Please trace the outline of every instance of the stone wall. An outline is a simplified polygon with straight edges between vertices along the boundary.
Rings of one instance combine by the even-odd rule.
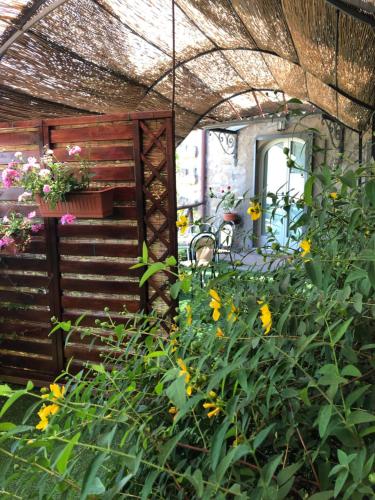
[[[206,173],[207,177],[206,210],[206,217],[217,227],[222,222],[222,210],[215,211],[219,200],[208,197],[208,187],[212,187],[213,191],[218,193],[229,186],[240,196],[247,192],[246,197],[255,196],[256,150],[258,139],[258,147],[275,138],[293,135],[297,137],[301,134],[312,133],[311,128],[315,129],[314,133],[314,145],[325,150],[318,153],[314,152],[312,157],[313,165],[318,165],[325,161],[331,166],[338,158],[338,150],[339,140],[330,134],[327,124],[320,114],[315,114],[303,117],[295,117],[287,122],[285,130],[281,132],[277,132],[277,119],[255,120],[237,132],[237,154],[226,154],[219,141],[218,134],[211,131],[207,133],[207,162]],[[252,245],[250,241],[243,242],[243,236],[252,229],[252,222],[246,212],[248,205],[248,201],[244,201],[237,209],[241,219],[237,227],[235,246],[238,250],[243,246],[248,247]],[[344,147],[345,151],[345,161],[350,169],[350,161],[358,159],[358,134],[350,129],[345,129]],[[371,138],[369,133],[363,137],[363,145],[366,146]],[[366,155],[364,151],[364,160]]]

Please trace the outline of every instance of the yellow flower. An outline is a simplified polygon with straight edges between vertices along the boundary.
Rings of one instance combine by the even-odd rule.
[[[215,399],[217,396],[216,392],[212,390],[210,391],[209,391],[208,395],[210,396],[208,397]]]
[[[181,369],[179,373],[179,376],[185,376],[185,383],[188,383],[190,380],[190,373],[189,373],[185,364],[181,358],[178,358],[177,363]]]
[[[221,408],[220,407],[216,407],[214,410],[210,411],[207,415],[208,418],[211,418],[217,415],[218,415],[218,414],[221,410]]]
[[[262,324],[262,325],[265,330],[264,334],[267,335],[269,332],[272,326],[272,315],[270,311],[269,306],[261,301],[259,301],[260,304],[264,304],[260,306],[260,313],[261,313],[260,317]]]
[[[192,324],[192,309],[191,305],[188,304],[186,307],[186,321],[189,326]]]
[[[168,413],[172,415],[174,415],[178,412],[177,411],[176,407],[172,406],[174,407],[169,408]]]
[[[253,221],[255,221],[259,219],[261,215],[261,208],[259,203],[257,202],[252,201],[249,206],[247,212],[250,216]]]
[[[229,320],[227,321],[231,321],[235,322],[238,318],[239,309],[234,306],[233,302],[232,301],[231,308],[227,318]]]
[[[63,398],[65,390],[65,387],[63,386],[60,387],[59,385],[55,383],[50,385],[50,389],[56,399]]]
[[[221,300],[218,294],[214,289],[210,289],[209,293],[212,298],[212,299],[209,305],[213,310],[213,314],[212,317],[214,321],[218,321],[220,317]]]
[[[191,385],[190,385],[188,386],[187,386],[186,390],[186,394],[189,396],[191,396],[192,392],[193,389]]]
[[[337,199],[338,193],[336,192],[332,192],[328,195],[334,200],[335,200]]]
[[[189,225],[189,221],[187,216],[183,215],[181,215],[177,221],[176,224],[177,228],[181,229],[180,230],[181,235],[184,235]]]
[[[303,251],[301,255],[303,257],[310,253],[311,249],[311,244],[310,240],[302,240],[299,245],[300,247]]]
[[[211,408],[215,408],[217,405],[214,403],[203,403],[203,407],[206,409]]]
[[[217,327],[216,333],[216,337],[218,337],[219,338],[224,337],[224,333],[220,327]]]
[[[37,428],[35,429],[41,430],[45,430],[48,425],[48,420],[46,419],[41,419],[39,423],[35,426]]]

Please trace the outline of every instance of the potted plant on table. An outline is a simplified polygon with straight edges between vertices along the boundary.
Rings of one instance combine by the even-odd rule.
[[[52,150],[45,148],[45,152],[39,164],[35,157],[30,157],[25,161],[21,153],[16,153],[15,158],[2,173],[4,187],[21,186],[26,190],[19,198],[19,202],[34,199],[38,204],[41,217],[59,217],[68,214],[72,214],[76,217],[102,218],[112,214],[113,208],[113,188],[109,187],[96,190],[90,188],[90,175],[88,163],[80,158],[81,148],[78,146],[68,147],[66,152],[75,161],[79,162],[79,167],[70,166],[63,162],[57,160]]]
[[[222,188],[220,194],[215,194],[210,186],[209,189],[209,196],[220,200],[217,206],[217,209],[222,208],[223,212],[223,220],[237,222],[239,219],[239,215],[235,210],[242,200],[242,197],[236,197],[235,193],[231,190],[231,186],[227,186],[226,190]]]
[[[12,211],[0,219],[0,254],[16,254],[25,251],[32,235],[38,233],[43,229],[43,225],[35,222],[34,219],[36,215],[35,211],[29,213],[26,217],[20,213]]]

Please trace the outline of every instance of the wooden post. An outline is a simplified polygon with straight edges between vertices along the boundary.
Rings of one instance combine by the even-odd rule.
[[[49,283],[49,305],[51,317],[55,317],[58,321],[62,321],[62,306],[61,301],[60,270],[59,263],[60,259],[58,245],[57,222],[56,218],[45,218],[44,221],[46,244],[46,254]],[[60,329],[53,333],[52,337],[53,353],[53,359],[57,375],[64,369],[64,348],[63,331]],[[42,156],[44,152],[43,150],[44,146],[49,147],[50,142],[49,137],[49,127],[43,120],[41,123],[41,134],[40,155]]]
[[[142,255],[143,242],[147,244],[146,237],[147,239],[145,220],[145,206],[143,188],[144,179],[143,164],[141,160],[141,153],[142,149],[140,124],[138,119],[133,119],[134,135],[134,143],[135,173],[136,195],[137,222],[138,228],[138,256]],[[140,289],[140,305],[142,311],[147,312],[148,308],[148,286],[146,282]],[[140,276],[142,275],[144,268],[140,268]]]

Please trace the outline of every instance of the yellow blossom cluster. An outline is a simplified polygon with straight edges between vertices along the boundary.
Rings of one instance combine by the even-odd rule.
[[[249,206],[247,212],[250,216],[253,221],[255,221],[259,219],[261,215],[261,208],[259,202],[252,201]]]
[[[41,397],[44,399],[49,399],[55,403],[50,404],[52,405],[47,405],[43,404],[42,408],[39,410],[38,415],[40,419],[39,423],[36,425],[36,429],[41,430],[45,430],[48,425],[49,420],[48,419],[59,411],[60,406],[54,402],[56,401],[63,398],[65,390],[64,386],[60,386],[57,384],[50,384],[50,390],[53,396],[51,399],[50,394],[45,394]]]
[[[260,317],[264,331],[265,329],[264,334],[266,335],[270,332],[272,325],[272,315],[270,310],[268,304],[265,304],[262,300],[257,302],[261,305],[260,310]]]
[[[220,404],[217,400],[217,395],[214,391],[210,391],[208,395],[213,400],[215,401],[211,402],[207,402],[203,403],[203,407],[204,409],[208,409],[210,410],[207,414],[208,419],[218,415],[222,410]]]
[[[186,322],[189,327],[192,323],[193,316],[192,315],[192,308],[190,304],[189,303],[186,307]]]
[[[231,304],[231,308],[229,313],[227,317],[228,321],[232,321],[233,322],[237,321],[239,312],[239,310],[232,302]]]
[[[183,215],[181,215],[177,221],[176,224],[177,227],[180,231],[181,235],[185,235],[184,234],[188,228],[189,224],[189,221],[187,216]]]
[[[300,247],[303,251],[301,255],[303,257],[310,253],[311,249],[311,241],[309,240],[302,240],[299,245]]]
[[[189,383],[191,376],[184,361],[180,358],[177,358],[177,363],[180,368],[179,376],[184,376],[185,378],[185,382],[187,385],[186,390],[186,394],[191,397],[192,391],[192,387]]]
[[[220,317],[220,309],[222,305],[220,297],[217,292],[213,289],[210,289],[209,293],[212,299],[209,305],[213,310],[213,312],[212,317],[214,321],[218,321]]]

